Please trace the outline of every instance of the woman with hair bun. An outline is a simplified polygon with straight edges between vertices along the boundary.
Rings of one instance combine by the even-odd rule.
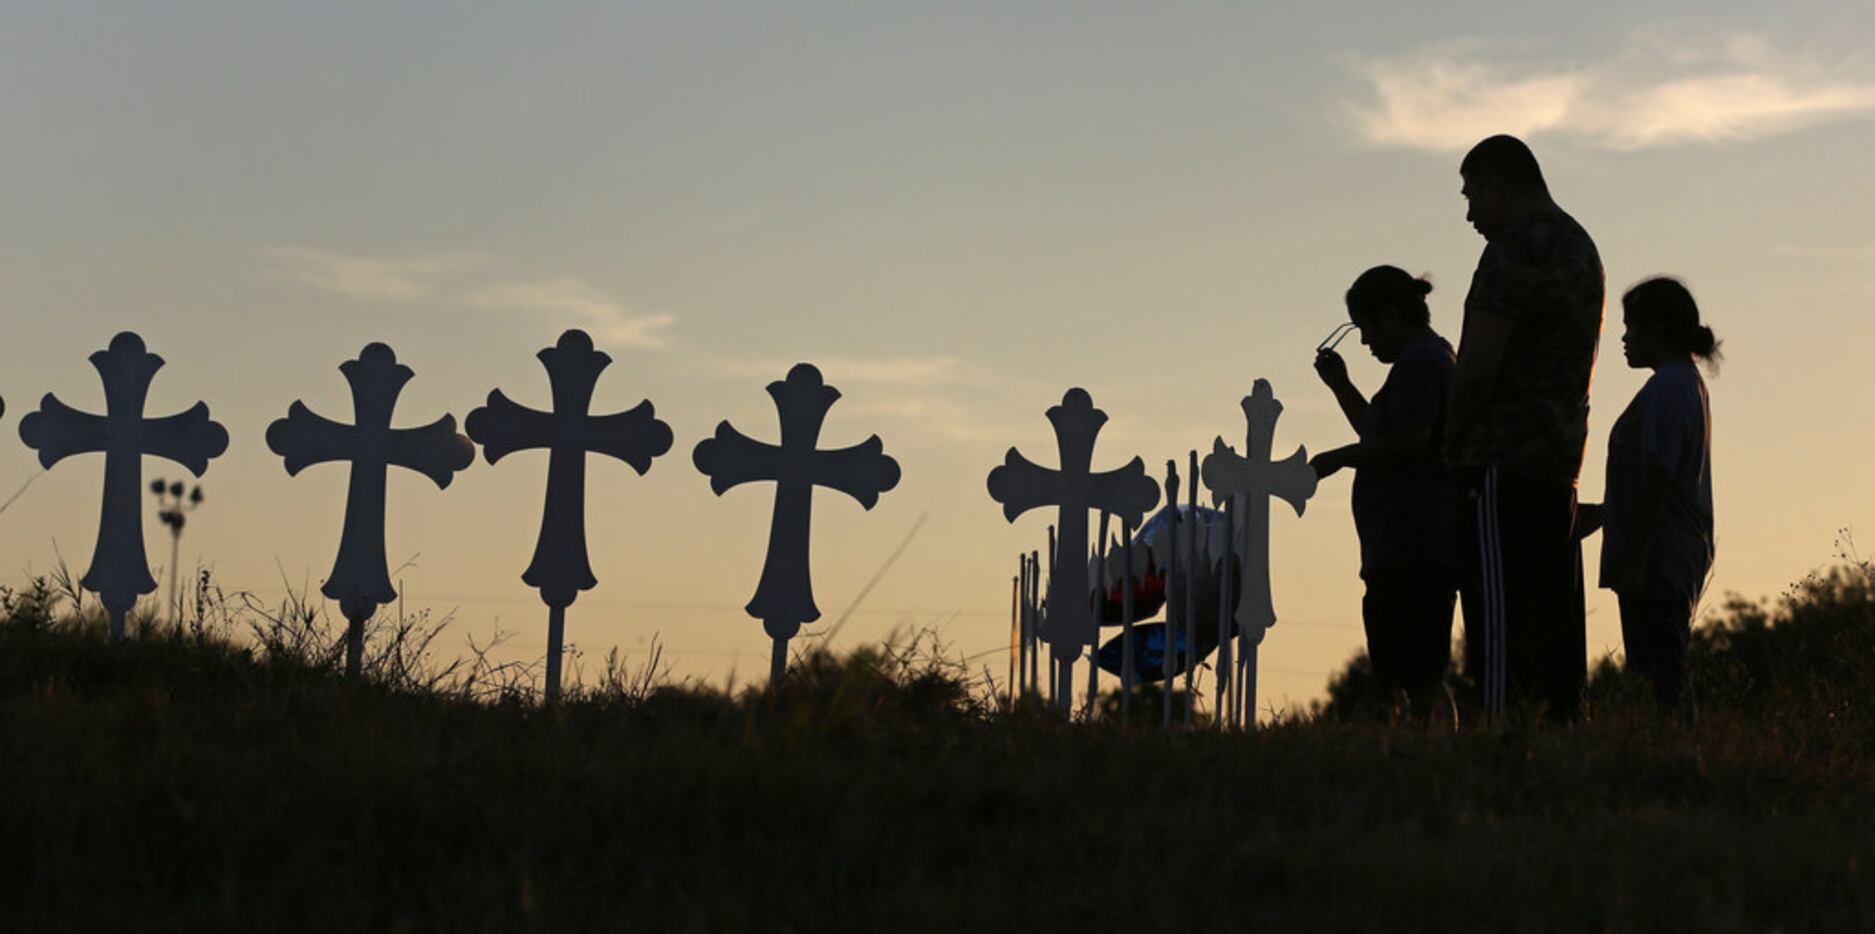
[[[1710,467],[1710,417],[1708,392],[1694,361],[1716,368],[1720,346],[1684,283],[1663,276],[1639,283],[1623,296],[1625,359],[1629,367],[1654,371],[1610,431],[1603,505],[1590,511],[1588,531],[1598,520],[1603,532],[1599,585],[1617,593],[1628,669],[1649,677],[1662,710],[1680,709],[1685,693],[1686,650],[1693,616],[1714,559],[1714,519]]]
[[[1415,713],[1453,710],[1443,684],[1451,653],[1451,627],[1458,583],[1457,489],[1439,454],[1454,368],[1454,349],[1431,328],[1427,298],[1432,284],[1393,266],[1376,266],[1359,276],[1345,295],[1349,320],[1373,355],[1391,368],[1382,386],[1369,401],[1350,381],[1345,361],[1329,346],[1319,351],[1314,365],[1360,440],[1319,454],[1310,462],[1320,477],[1326,478],[1345,468],[1353,468],[1352,510],[1360,543],[1364,627],[1375,677],[1391,699],[1404,695]]]

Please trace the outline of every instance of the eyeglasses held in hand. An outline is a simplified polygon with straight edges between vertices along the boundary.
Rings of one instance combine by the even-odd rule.
[[[1346,337],[1358,328],[1353,322],[1343,322],[1325,339],[1316,347],[1317,354],[1332,351]]]

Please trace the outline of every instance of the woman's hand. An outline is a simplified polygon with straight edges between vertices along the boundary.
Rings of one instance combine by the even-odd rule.
[[[1576,538],[1581,541],[1601,530],[1604,516],[1602,503],[1580,503],[1577,508],[1576,521]]]
[[[1331,389],[1337,389],[1350,384],[1346,362],[1335,350],[1323,350],[1317,353],[1314,363],[1314,368],[1324,383]]]
[[[1310,464],[1319,479],[1325,479],[1344,468],[1350,465],[1349,448],[1345,447],[1322,452],[1310,459]]]

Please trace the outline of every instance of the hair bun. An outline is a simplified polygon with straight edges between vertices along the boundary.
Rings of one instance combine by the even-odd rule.
[[[1394,265],[1379,265],[1366,270],[1357,278],[1346,294],[1346,301],[1351,315],[1366,313],[1385,313],[1402,316],[1402,320],[1416,328],[1429,327],[1430,315],[1425,298],[1433,288],[1427,276],[1416,277]]]

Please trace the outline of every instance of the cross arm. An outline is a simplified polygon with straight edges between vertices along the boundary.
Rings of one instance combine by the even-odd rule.
[[[1215,438],[1213,451],[1201,463],[1202,482],[1212,491],[1214,502],[1220,504],[1235,494],[1266,495],[1281,499],[1290,505],[1299,517],[1304,514],[1307,502],[1315,493],[1319,479],[1308,463],[1306,448],[1300,448],[1286,459],[1259,465],[1239,455],[1220,438]]]
[[[144,422],[141,434],[144,440],[143,453],[166,458],[182,465],[199,478],[206,471],[209,461],[225,453],[229,443],[229,435],[222,425],[212,420],[206,403],[199,401],[183,413]]]
[[[467,435],[480,446],[487,462],[493,464],[509,454],[519,450],[549,447],[554,435],[552,415],[515,403],[497,388],[489,393],[486,404],[471,411],[466,418],[464,425]]]
[[[475,459],[475,444],[470,438],[456,431],[456,421],[452,415],[445,415],[430,424],[417,428],[392,431],[386,458],[388,463],[418,472],[431,480],[440,489],[447,489],[456,473],[469,467]]]
[[[288,415],[271,423],[265,435],[269,449],[284,459],[287,472],[291,477],[309,465],[351,459],[355,432],[352,427],[338,423],[312,412],[303,402],[295,400],[290,406]]]
[[[76,410],[58,400],[55,395],[48,393],[42,399],[39,410],[26,415],[20,422],[19,433],[23,443],[37,451],[41,466],[49,469],[65,458],[74,454],[103,451],[107,443],[105,418]]]
[[[710,478],[712,491],[719,496],[741,483],[779,479],[776,463],[781,449],[751,439],[741,433],[726,420],[719,423],[713,436],[700,441],[693,451],[693,463],[699,471]]]
[[[1137,457],[1119,469],[1093,475],[1089,506],[1093,508],[1104,510],[1131,523],[1139,523],[1145,513],[1157,506],[1160,494],[1158,484],[1146,474],[1143,459]]]
[[[674,435],[669,425],[655,416],[655,408],[649,400],[644,400],[637,406],[625,412],[589,419],[588,430],[591,443],[587,449],[624,461],[640,475],[647,474],[654,459],[669,452],[674,442]]]
[[[815,482],[847,494],[869,511],[878,502],[879,495],[894,488],[901,478],[901,470],[895,459],[884,454],[882,440],[875,434],[862,443],[845,449],[816,452],[817,465],[813,477]]]
[[[1023,513],[1034,508],[1058,503],[1060,497],[1057,488],[1061,476],[1059,472],[1046,469],[1028,460],[1014,446],[1006,452],[1004,463],[990,472],[987,483],[990,496],[1001,504],[1007,521],[1013,522]]]
[[[1316,491],[1320,480],[1309,462],[1306,447],[1299,447],[1292,455],[1280,461],[1274,461],[1267,466],[1270,472],[1268,483],[1270,495],[1289,504],[1300,518],[1305,512],[1306,504]]]

